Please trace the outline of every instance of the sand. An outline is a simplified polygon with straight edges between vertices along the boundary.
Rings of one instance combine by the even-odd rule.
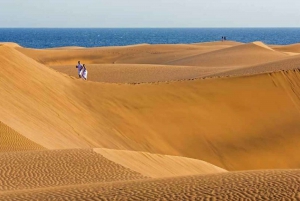
[[[216,45],[210,44],[206,46],[189,44],[165,45],[152,45],[144,44],[131,46],[119,47],[110,47],[92,48],[76,49],[72,48],[46,49],[42,50],[23,48],[16,48],[17,50],[38,61],[43,64],[50,66],[63,65],[71,65],[75,66],[78,60],[80,60],[84,63],[89,64],[111,64],[115,63],[124,64],[131,64],[135,63],[140,64],[163,64],[175,60],[179,58],[183,58],[198,54],[226,48],[238,45],[232,42],[224,43],[224,45],[220,45],[216,41]]]
[[[7,98],[1,99],[1,121],[29,139],[49,149],[92,148],[104,148],[128,150],[187,157],[202,160],[227,170],[244,170],[278,168],[298,168],[299,162],[298,145],[299,115],[299,72],[295,71],[278,72],[244,77],[201,80],[181,81],[152,84],[129,85],[86,82],[58,73],[26,56],[11,47],[4,46],[2,64],[7,70],[1,75],[1,96]]]
[[[262,64],[267,62],[279,60],[289,56],[283,53],[275,51],[261,42],[252,42],[254,43],[244,44],[210,52],[176,60],[168,63],[168,64],[173,65],[197,66],[216,67],[242,67],[249,66],[257,64]]]
[[[74,185],[90,183],[105,182],[120,181],[144,179],[149,178],[111,161],[89,149],[70,149],[72,150],[33,151],[0,153],[0,173],[1,177],[0,184],[0,191],[22,190],[27,189],[42,188],[58,186]]]
[[[179,177],[123,182],[103,183],[61,187],[57,188],[50,188],[25,191],[8,192],[0,194],[0,199],[5,200],[96,200],[185,200],[298,200],[300,197],[299,191],[300,181],[300,170],[271,170],[269,171],[237,172],[216,174],[200,176],[193,176]]]
[[[253,200],[290,198],[296,200],[299,196],[300,142],[299,138],[300,100],[300,60],[297,45],[279,46],[268,45],[258,42],[244,44],[232,41],[195,44],[157,45],[144,44],[129,46],[92,48],[70,47],[54,48],[41,50],[24,48],[14,43],[0,43],[0,60],[3,70],[0,76],[0,162],[0,200],[9,200],[118,199],[169,199],[178,200],[206,199],[238,200],[247,198]],[[75,65],[79,59],[88,66],[90,81],[84,81],[77,78]]]
[[[1,122],[0,123],[0,152],[22,151],[31,150],[37,150],[44,149],[43,147],[33,142],[22,135],[18,133]]]
[[[202,161],[183,157],[153,154],[145,152],[139,152],[122,150],[100,149],[94,149],[94,151],[101,154],[101,155],[114,162],[128,168],[145,176],[153,178],[171,177],[178,176],[192,175],[207,174],[223,172],[228,172],[223,169]]]
[[[91,64],[87,66],[88,74],[88,81],[111,83],[139,83],[162,82],[178,80],[184,80],[208,76],[217,72],[223,72],[231,69],[232,68],[221,67],[217,67],[213,68],[209,67],[179,66],[161,65],[151,64]],[[79,77],[74,65],[67,66],[63,65],[61,66],[52,66],[50,67],[58,71],[69,75],[73,77]]]
[[[285,52],[296,53],[300,53],[300,44],[298,43],[296,44],[284,45],[278,46],[274,46],[273,49],[279,51]]]

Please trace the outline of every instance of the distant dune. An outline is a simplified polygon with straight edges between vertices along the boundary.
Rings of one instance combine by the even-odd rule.
[[[265,63],[267,62],[279,60],[287,57],[287,55],[283,53],[275,51],[260,42],[255,42],[248,44],[244,44],[220,50],[198,55],[172,61],[166,64],[174,65],[193,66],[221,67],[239,67],[248,66],[252,65]]]
[[[299,45],[274,46],[256,42],[245,44],[232,41],[195,44],[157,45],[144,44],[120,47],[83,48],[75,47],[52,48],[43,50],[24,48],[14,43],[0,43],[0,62],[3,70],[0,75],[0,200],[91,200],[100,199],[155,200],[159,199],[176,200],[254,200],[299,199],[300,169],[300,123],[300,57],[297,49]],[[86,64],[89,72],[87,82],[78,78],[76,66],[78,60]]]
[[[294,44],[283,46],[276,46],[272,48],[276,50],[278,50],[276,51],[289,52],[296,53],[300,53],[300,43],[296,44]]]
[[[179,45],[141,45],[118,47],[111,47],[91,48],[77,49],[71,48],[49,49],[39,50],[23,48],[16,48],[20,51],[30,57],[46,65],[52,66],[59,65],[72,65],[76,64],[79,59],[84,63],[89,64],[102,64],[125,63],[130,64],[134,63],[139,64],[163,64],[175,60],[179,58],[183,58],[202,53],[208,52],[225,48],[230,47],[237,44],[228,43],[227,45],[223,46],[217,45],[215,46],[211,44],[207,46],[193,45],[177,44]]]

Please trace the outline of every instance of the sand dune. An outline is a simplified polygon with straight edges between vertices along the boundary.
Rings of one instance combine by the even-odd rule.
[[[244,68],[237,68],[239,69],[234,68],[230,68],[222,72],[218,72],[216,71],[207,76],[210,77],[226,77],[252,75],[264,73],[270,73],[282,71],[294,70],[296,71],[300,69],[300,57],[298,56],[294,56],[278,61],[266,63],[267,64],[261,64],[248,67]],[[206,76],[205,74],[204,77]]]
[[[118,83],[142,83],[157,82],[178,81],[202,78],[244,76],[266,73],[270,73],[282,71],[295,70],[300,69],[300,56],[292,56],[281,60],[247,67],[235,68],[237,67],[207,67],[185,66],[157,65],[133,64],[98,64],[87,65],[89,73],[88,80],[97,82]],[[71,76],[77,77],[77,69],[73,66],[51,66],[53,69]]]
[[[43,147],[31,141],[18,133],[1,122],[0,123],[0,152],[19,151],[31,150],[35,150],[44,149]]]
[[[21,46],[19,44],[11,42],[0,42],[0,46],[3,45],[8,46],[14,48],[20,48]]]
[[[141,64],[92,64],[86,66],[88,70],[88,80],[97,82],[118,83],[134,83],[157,82],[164,82],[169,81],[190,79],[202,77],[208,75],[210,75],[214,73],[221,72],[231,69],[232,68],[225,68],[221,67],[217,68],[205,67],[183,66],[157,65]],[[74,77],[78,77],[77,70],[73,65],[69,66],[51,66],[51,68]]]
[[[269,47],[260,42],[254,42],[252,43],[239,45],[233,47],[198,55],[176,60],[166,64],[172,65],[193,66],[207,66],[207,67],[211,66],[215,67],[219,66],[226,67],[240,67],[247,66],[269,62],[279,60],[288,57],[286,54],[279,52],[274,51]]]
[[[300,171],[291,169],[300,169],[299,137],[300,125],[300,58],[274,46],[267,46],[260,42],[245,44],[228,41],[199,44],[157,45],[142,44],[122,47],[85,48],[68,47],[40,50],[23,48],[14,43],[0,43],[0,62],[3,69],[0,76],[0,200],[113,200],[155,200],[159,199],[172,200],[254,200],[299,199]],[[75,65],[79,59],[88,64],[90,82],[77,79]],[[283,170],[249,171],[256,169],[287,169]],[[226,172],[238,170],[244,170],[240,172]]]
[[[295,44],[288,45],[276,46],[272,48],[278,51],[287,52],[300,53],[300,43]]]
[[[15,50],[8,47],[0,47],[1,55],[1,62],[6,71],[1,74],[1,96],[6,98],[0,100],[0,120],[7,125],[26,137],[44,147],[52,149],[63,148],[91,147],[95,148],[102,147],[114,149],[130,150],[188,157],[202,160],[228,170],[242,170],[274,168],[299,168],[300,155],[298,153],[299,142],[298,138],[299,124],[299,72],[293,71],[227,79],[220,79],[185,81],[167,83],[132,85],[94,83],[75,80],[54,71],[36,62]]]
[[[205,42],[197,43],[193,43],[193,45],[206,46],[218,46],[231,47],[243,44],[245,44],[240,42],[234,41],[230,41],[226,40],[228,41],[221,41]]]
[[[51,69],[44,66],[31,59],[12,48],[7,46],[0,46],[0,60],[5,71],[0,75],[0,92],[1,96],[0,103],[0,120],[5,124],[27,138],[37,143],[46,148],[66,148],[89,147],[89,143],[84,140],[68,122],[71,120],[73,124],[79,124],[80,120],[80,105],[76,105],[73,95],[72,80],[61,74],[57,73]],[[77,119],[68,117],[66,111],[71,111],[78,114]]]
[[[49,66],[60,65],[76,65],[77,61],[80,60],[84,63],[89,64],[100,64],[107,63],[105,64],[119,63],[142,64],[163,64],[177,59],[212,51],[230,47],[231,45],[229,44],[225,46],[215,46],[211,45],[205,46],[180,44],[176,45],[147,45],[143,44],[145,45],[141,45],[118,47],[112,47],[90,48],[76,49],[72,48],[54,49],[48,49],[40,50],[24,48],[16,48],[16,49],[39,62]]]
[[[116,163],[128,168],[145,176],[153,178],[169,177],[189,175],[204,174],[209,174],[213,173],[226,172],[226,170],[220,168],[210,164],[203,161],[181,157],[175,156],[171,156],[154,154],[143,152],[138,152],[122,150],[100,149],[93,149],[98,153],[102,155],[106,158]]]
[[[22,191],[16,192],[0,193],[0,200],[12,200],[179,200],[260,200],[299,200],[300,170],[274,170],[272,171],[237,172],[216,174],[201,176],[191,176],[162,179],[148,180],[140,180],[136,181],[93,184],[87,185],[63,187],[57,188],[39,189],[31,191]]]
[[[189,45],[153,45],[149,46],[137,49],[137,52],[133,54],[126,54],[118,59],[113,63],[134,64],[164,64],[180,58],[190,57],[191,56],[213,51],[225,48],[227,48],[230,46],[209,46]]]

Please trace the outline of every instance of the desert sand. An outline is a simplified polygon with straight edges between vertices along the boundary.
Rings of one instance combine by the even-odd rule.
[[[232,41],[193,44],[155,45],[144,44],[120,47],[100,47],[94,48],[68,47],[45,49],[34,49],[26,48],[14,43],[0,43],[0,61],[3,70],[0,75],[0,200],[191,200],[295,200],[300,199],[300,63],[299,44],[282,46],[265,44],[259,41],[246,44]],[[85,63],[89,72],[88,81],[78,79],[76,65],[78,60]]]

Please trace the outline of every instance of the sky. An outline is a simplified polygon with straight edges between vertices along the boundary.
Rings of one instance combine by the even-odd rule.
[[[135,28],[186,27],[289,27],[300,27],[300,0],[0,0],[0,28],[28,27],[37,28],[104,28]]]

